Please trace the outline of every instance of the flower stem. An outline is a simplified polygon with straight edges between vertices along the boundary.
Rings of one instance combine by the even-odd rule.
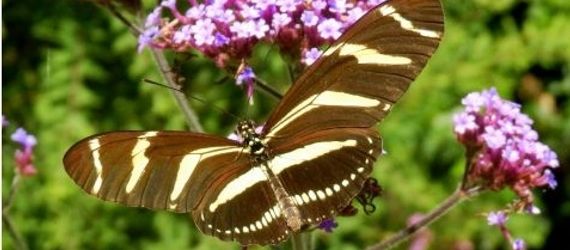
[[[294,250],[310,250],[311,248],[311,240],[310,233],[294,233],[291,238],[292,248]]]
[[[427,214],[420,220],[408,226],[389,238],[377,244],[370,246],[367,250],[383,250],[392,248],[403,242],[415,233],[437,220],[450,211],[453,207],[469,198],[473,197],[477,195],[481,192],[481,188],[476,187],[468,190],[463,190],[459,188],[438,206]]]
[[[21,236],[15,228],[9,216],[8,217],[8,212],[12,205],[17,191],[18,189],[21,177],[17,172],[12,181],[12,184],[8,196],[7,201],[3,202],[2,215],[2,221],[5,227],[13,241],[14,248],[20,250],[27,250],[28,246]]]
[[[264,92],[268,95],[278,100],[282,99],[283,95],[278,92],[280,91],[278,91],[269,85],[263,80],[257,77],[256,76],[255,81],[257,86]]]
[[[159,50],[155,49],[151,49],[152,54],[155,61],[163,78],[169,86],[174,89],[168,89],[174,97],[178,105],[181,109],[186,118],[187,125],[189,126],[190,130],[197,132],[203,132],[203,129],[199,122],[199,120],[194,110],[192,109],[187,101],[188,99],[182,92],[173,90],[175,89],[179,89],[178,83],[174,79],[171,68],[163,52]]]

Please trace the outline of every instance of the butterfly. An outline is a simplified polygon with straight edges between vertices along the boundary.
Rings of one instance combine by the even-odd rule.
[[[382,140],[375,126],[384,118],[422,70],[440,43],[444,30],[442,6],[438,0],[390,0],[372,9],[348,29],[295,82],[270,115],[260,132],[256,132],[256,125],[251,121],[240,121],[236,130],[243,140],[237,141],[214,135],[177,131],[117,131],[90,136],[73,145],[64,156],[64,168],[76,184],[90,194],[104,200],[116,202],[129,206],[165,210],[181,213],[190,213],[200,231],[223,240],[236,241],[243,245],[258,244],[276,244],[307,227],[333,217],[356,196],[371,173],[375,162],[382,150]]]

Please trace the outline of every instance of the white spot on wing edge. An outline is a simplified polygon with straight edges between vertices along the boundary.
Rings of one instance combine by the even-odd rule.
[[[131,153],[132,159],[132,164],[133,168],[130,175],[129,179],[125,188],[126,193],[130,193],[139,181],[147,166],[150,159],[145,155],[146,149],[150,146],[150,142],[146,139],[155,136],[159,133],[155,131],[151,131],[144,134],[138,137],[137,142],[134,147]]]
[[[101,187],[102,183],[102,164],[100,158],[99,150],[100,146],[100,143],[98,138],[97,138],[90,140],[88,144],[90,149],[92,152],[93,163],[97,177],[91,190],[91,193],[96,194],[98,193]]]

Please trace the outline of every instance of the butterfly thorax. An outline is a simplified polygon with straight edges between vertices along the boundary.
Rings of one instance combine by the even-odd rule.
[[[252,155],[257,156],[266,156],[266,146],[263,142],[260,134],[257,133],[255,129],[256,127],[254,122],[250,120],[240,121],[237,127],[237,134],[239,134],[243,140],[242,144],[249,149]],[[264,158],[266,157],[261,157]]]

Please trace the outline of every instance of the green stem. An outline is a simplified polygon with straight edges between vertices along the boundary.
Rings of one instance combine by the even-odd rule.
[[[292,248],[294,250],[310,250],[311,240],[310,233],[294,233],[291,238]]]
[[[263,80],[259,78],[256,77],[255,80],[257,86],[265,93],[269,96],[274,98],[274,99],[278,100],[282,99],[283,95],[278,91],[269,85]]]
[[[460,203],[468,199],[477,195],[482,191],[478,187],[467,190],[462,190],[460,187],[437,207],[431,211],[420,220],[408,226],[389,238],[377,244],[370,246],[367,250],[383,250],[392,248],[400,244],[406,240],[415,233],[421,229],[429,225],[440,218],[444,215],[448,213],[451,209]]]
[[[22,236],[18,232],[15,228],[9,216],[8,217],[8,212],[12,205],[15,198],[16,192],[18,190],[21,177],[17,172],[12,181],[11,187],[8,196],[7,201],[3,202],[2,215],[2,221],[5,227],[13,241],[15,249],[22,250],[27,250],[28,247]]]
[[[186,121],[190,129],[191,130],[197,132],[203,132],[203,129],[199,122],[196,112],[192,109],[187,101],[188,99],[182,92],[173,90],[176,89],[180,89],[180,87],[173,77],[172,70],[163,52],[159,50],[150,48],[154,59],[156,63],[163,78],[169,87],[174,88],[169,90],[171,94],[172,94],[176,101],[178,105],[181,109],[186,118]]]
[[[2,216],[2,221],[3,223],[5,228],[9,234],[13,241],[14,249],[21,250],[26,250],[29,248],[28,247],[22,236],[21,236],[15,228],[11,220],[6,212],[7,211],[3,211]]]

